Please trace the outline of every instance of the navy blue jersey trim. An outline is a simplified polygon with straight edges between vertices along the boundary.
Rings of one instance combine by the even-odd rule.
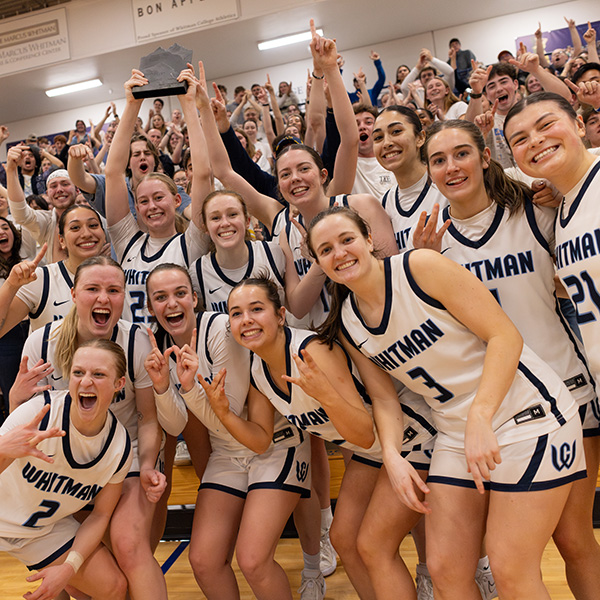
[[[39,570],[47,566],[53,562],[58,558],[67,552],[72,546],[76,537],[74,537],[68,541],[42,561],[36,564],[32,565],[27,565],[27,570]]]
[[[71,468],[76,469],[87,469],[92,467],[99,463],[106,454],[116,434],[118,423],[112,412],[108,411],[107,418],[111,420],[109,432],[103,447],[96,457],[87,463],[78,463],[74,458],[70,446],[70,419],[71,397],[67,394],[64,401],[63,417],[62,422],[62,429],[66,432],[62,439],[62,446],[64,455]]]
[[[379,469],[383,466],[383,462],[373,459],[369,458],[359,455],[355,452],[351,455],[351,460],[360,463],[374,468]]]
[[[552,414],[553,414],[561,426],[565,424],[566,420],[560,411],[557,406],[556,400],[550,393],[543,382],[536,377],[520,360],[517,368],[538,390],[540,394],[550,405]]]
[[[274,482],[261,482],[259,483],[251,484],[248,488],[248,493],[254,490],[263,489],[275,489],[294,493],[299,494],[301,498],[311,498],[311,493],[310,489],[305,488],[289,484]]]
[[[223,313],[211,313],[209,317],[208,323],[206,327],[205,344],[205,351],[208,362],[212,365],[213,361],[209,351],[208,342],[211,327],[216,318]],[[206,314],[208,313],[203,313]]]
[[[559,209],[559,217],[558,221],[561,227],[565,228],[576,213],[577,209],[593,180],[600,169],[600,160],[594,166],[587,177],[576,197],[570,207],[567,216],[563,218],[563,210],[565,205],[565,201],[564,197]]]
[[[52,323],[53,322],[48,322],[44,327],[42,339],[41,352],[41,358],[44,362],[48,362],[48,353],[49,339]]]
[[[123,467],[127,460],[131,451],[131,441],[129,436],[127,432],[126,433],[126,443],[123,455],[116,470],[115,469],[115,474],[119,472]]]
[[[429,475],[427,479],[427,483],[435,483],[454,486],[458,487],[462,487],[472,489],[477,489],[474,480],[467,480],[459,478],[444,476],[433,475]],[[490,481],[484,481],[483,484],[485,490],[490,490]]]
[[[121,266],[125,260],[126,257],[131,248],[144,234],[141,230],[134,234],[128,243],[124,251],[123,256],[121,262]]]
[[[40,431],[44,431],[48,429],[50,414],[51,411],[48,411],[40,423],[38,430]],[[51,404],[51,396],[49,391],[45,390],[43,393],[44,397],[44,405]]]
[[[577,480],[584,479],[587,477],[587,473],[584,468],[583,470],[554,480],[550,480],[525,484],[524,485],[520,483],[514,484],[499,483],[493,482],[489,485],[491,490],[501,492],[526,492],[541,491],[551,489],[562,486]]]
[[[548,444],[548,434],[539,437],[535,449],[528,465],[517,485],[518,486],[531,487],[533,480],[538,472]]]
[[[490,226],[482,237],[478,240],[471,240],[460,233],[456,228],[453,223],[449,226],[448,231],[458,242],[465,246],[473,248],[480,248],[486,244],[491,239],[498,229],[504,216],[505,209],[499,205],[497,205],[494,217]],[[451,218],[450,213],[450,207],[446,206],[442,212],[443,218],[443,222]]]
[[[412,216],[419,208],[421,206],[431,187],[431,180],[428,176],[425,184],[419,195],[409,210],[406,211],[402,209],[400,198],[400,187],[396,185],[395,200],[396,209],[401,216],[406,218]]]
[[[286,458],[283,466],[278,476],[275,480],[274,483],[279,485],[283,484],[289,475],[293,464],[295,459],[295,447],[289,447],[286,452]]]
[[[134,324],[130,327],[129,334],[127,356],[127,365],[129,377],[132,384],[136,383],[135,382],[135,368],[134,364],[135,352],[135,339],[137,331],[141,330],[138,324]]]
[[[261,359],[259,359],[265,377],[273,393],[274,393],[288,404],[291,404],[292,399],[291,398],[292,390],[290,382],[285,382],[287,389],[287,393],[280,389],[273,380],[267,364]],[[286,374],[291,377],[291,353],[290,348],[291,336],[291,332],[289,328],[285,326],[284,331],[286,336],[285,353]]]
[[[426,420],[423,416],[416,412],[409,406],[400,402],[402,407],[402,411],[409,417],[420,424],[424,428],[433,436],[437,435],[437,431],[433,425]]]
[[[202,304],[205,308],[206,304],[206,292],[204,288],[204,281],[202,267],[202,262],[205,257],[201,257],[194,262],[195,269],[198,281],[198,285],[199,287],[198,292],[200,295],[202,300]]]
[[[39,303],[36,310],[34,312],[30,312],[29,315],[30,319],[37,319],[41,315],[47,304],[48,299],[49,295],[49,290],[50,284],[49,277],[48,266],[41,267],[43,278],[43,287],[42,292]]]
[[[538,225],[535,215],[534,204],[530,199],[526,199],[524,206],[525,214],[529,225],[534,236],[542,248],[550,254],[552,253],[547,240],[544,237]]]
[[[441,310],[446,310],[442,303],[425,293],[416,282],[412,274],[409,263],[409,257],[415,250],[411,250],[403,253],[403,265],[408,283],[415,295],[428,305]]]
[[[150,238],[149,234],[146,234],[146,238],[141,246],[139,255],[143,262],[147,263],[151,263],[159,260],[166,251],[169,246],[177,240],[179,240],[186,268],[189,266],[189,262],[187,258],[187,247],[185,243],[185,237],[183,233],[177,233],[163,244],[161,248],[153,255],[149,256],[146,253],[146,249]]]
[[[388,189],[384,194],[381,200],[382,207],[385,209],[386,209],[386,204],[391,190]]]
[[[223,492],[240,498],[245,499],[247,495],[247,493],[225,485],[208,482],[204,483],[200,483],[199,490],[207,489],[211,489]]]
[[[372,328],[366,324],[360,312],[353,293],[349,295],[352,310],[364,328],[370,333],[376,335],[381,335],[385,333],[389,324],[393,299],[392,267],[390,257],[383,259],[384,266],[385,288],[385,306],[380,324]]]
[[[263,241],[257,243],[261,243],[270,266],[272,271],[280,285],[283,287],[285,286],[284,276],[279,271],[275,262],[272,251],[268,243]]]
[[[211,252],[210,257],[211,265],[220,279],[231,287],[235,287],[239,283],[250,277],[251,274],[254,267],[255,260],[253,247],[250,241],[246,240],[245,242],[248,252],[248,260],[245,273],[238,282],[229,278],[223,271],[217,261],[216,252]]]

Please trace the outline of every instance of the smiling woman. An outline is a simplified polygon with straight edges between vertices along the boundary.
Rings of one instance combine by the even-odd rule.
[[[72,307],[71,290],[73,286],[73,278],[78,266],[87,258],[98,255],[105,249],[106,237],[99,215],[91,207],[73,205],[66,209],[62,214],[58,224],[59,242],[68,255],[66,260],[40,267],[39,264],[47,252],[45,244],[33,261],[24,261],[15,267],[8,276],[6,284],[0,287],[0,337],[29,315],[32,330],[36,330],[51,321],[64,317]]]
[[[50,388],[65,389],[68,383],[64,375],[70,371],[77,348],[84,342],[93,339],[111,339],[127,350],[128,356],[125,386],[113,399],[111,410],[128,431],[133,445],[134,459],[110,528],[113,552],[125,574],[132,589],[145,589],[149,584],[155,592],[153,597],[160,597],[161,591],[166,595],[164,579],[153,555],[150,543],[150,528],[155,507],[166,485],[164,475],[155,469],[162,438],[156,415],[151,381],[144,367],[144,361],[151,348],[146,333],[138,326],[120,319],[125,297],[125,283],[123,269],[111,259],[99,256],[85,260],[76,270],[72,294],[74,305],[64,319],[52,322],[32,334],[27,341],[23,354],[36,366],[28,372],[26,359],[22,360],[21,369],[13,390],[20,390],[14,399],[16,404],[24,402],[35,392]]]
[[[29,582],[43,580],[36,597],[55,597],[68,584],[95,598],[107,599],[125,599],[127,584],[112,555],[100,542],[120,497],[123,482],[131,465],[131,445],[125,429],[108,410],[114,396],[119,393],[125,382],[126,361],[121,347],[105,339],[83,343],[75,353],[69,381],[69,391],[46,392],[15,410],[0,430],[0,551],[7,552],[38,573],[28,578]],[[93,498],[94,502],[92,511],[81,525],[71,516],[85,507]],[[32,485],[37,480],[53,481],[52,485]],[[16,544],[10,538],[25,538],[27,542]],[[69,493],[66,486],[82,491],[77,494]]]
[[[136,100],[133,96],[132,89],[148,82],[140,71],[133,70],[131,77],[125,84],[127,102],[119,127],[116,132],[106,166],[106,211],[110,234],[118,259],[126,271],[127,297],[123,316],[135,323],[150,323],[150,316],[147,310],[145,287],[146,277],[155,265],[166,262],[173,262],[187,267],[196,259],[206,252],[206,241],[201,228],[200,202],[211,191],[200,177],[210,169],[209,161],[201,160],[202,135],[195,105],[195,84],[189,71],[183,71],[179,77],[189,83],[187,94],[179,97],[188,125],[192,156],[194,163],[192,195],[192,221],[185,233],[178,233],[175,224],[176,209],[182,201],[176,186],[170,178],[160,173],[151,173],[146,156],[148,141],[130,142],[142,100]],[[144,233],[129,210],[126,171],[130,151],[130,168],[141,174],[134,192],[136,200],[135,207],[139,219],[148,233]]]

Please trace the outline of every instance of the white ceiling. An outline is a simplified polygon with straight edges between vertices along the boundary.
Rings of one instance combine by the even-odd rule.
[[[285,34],[304,30],[310,18],[314,18],[317,25],[324,28],[326,35],[335,35],[340,50],[365,46],[488,18],[560,3],[564,0],[504,0],[500,2],[485,0],[458,0],[452,1],[422,0],[417,4],[403,0],[328,0],[252,19],[235,22],[211,29],[182,36],[172,40],[162,40],[160,45],[166,47],[175,41],[193,50],[194,58],[205,60],[208,78],[214,79],[257,69],[262,69],[308,58],[305,45],[301,44],[268,52],[259,52],[256,45],[259,41]],[[124,79],[130,68],[139,64],[140,58],[154,49],[158,44],[154,42],[150,44],[16,74],[0,79],[3,92],[0,96],[0,122],[6,123],[112,100],[108,90],[121,90]],[[100,76],[105,85],[98,89],[48,100],[43,91],[59,80],[75,81]],[[92,44],[94,35],[99,35],[88,22]],[[273,0],[273,7],[277,11],[277,0]]]

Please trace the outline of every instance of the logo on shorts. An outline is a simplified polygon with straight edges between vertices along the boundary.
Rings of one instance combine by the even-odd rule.
[[[309,464],[306,462],[302,462],[296,461],[296,474],[298,481],[303,482],[307,479],[309,468]]]
[[[568,469],[573,465],[576,455],[576,441],[574,441],[572,445],[566,442],[564,443],[558,448],[552,445],[552,463],[557,471],[561,471],[564,469]]]

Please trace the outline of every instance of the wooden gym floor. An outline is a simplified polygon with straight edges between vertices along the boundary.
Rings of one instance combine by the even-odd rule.
[[[197,586],[187,559],[188,553],[187,542],[161,542],[155,555],[166,574],[166,581],[170,600],[201,600],[205,597]],[[20,600],[26,591],[35,589],[35,585],[28,585],[25,579],[30,573],[20,562],[0,552],[0,600]],[[574,599],[565,581],[564,564],[552,541],[545,550],[542,567],[544,578],[552,600]],[[287,573],[295,599],[299,597],[297,590],[300,585],[302,565],[302,552],[297,539],[282,539],[279,543],[276,556],[277,560]],[[170,499],[170,505],[194,504],[198,482],[192,467],[174,467],[173,490]],[[339,564],[335,573],[326,579],[327,585],[326,600],[358,600],[358,596],[354,591],[344,571],[343,565]],[[330,455],[332,497],[336,498],[343,473],[343,461],[340,455]],[[401,546],[401,553],[413,575],[417,559],[412,539],[406,539]],[[235,569],[243,600],[250,600],[254,597],[235,562]],[[596,530],[596,539],[600,541],[600,530]]]

